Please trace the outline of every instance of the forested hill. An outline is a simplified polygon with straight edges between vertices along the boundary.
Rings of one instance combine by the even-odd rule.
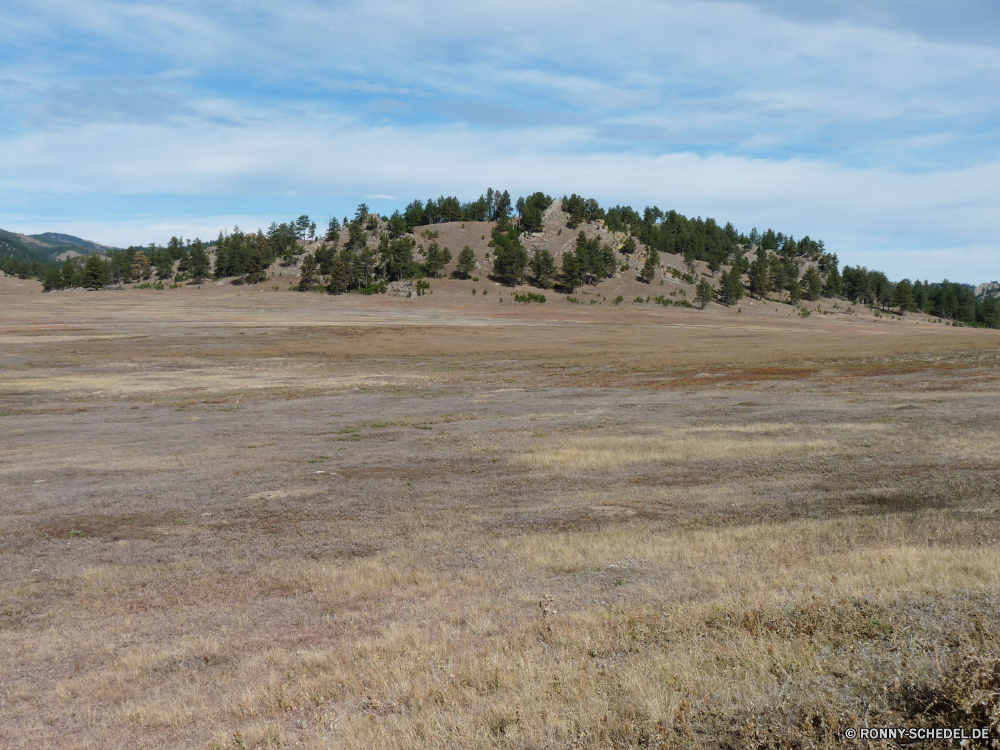
[[[50,263],[56,256],[68,251],[73,251],[80,254],[98,253],[113,249],[102,245],[70,235],[50,232],[33,235],[23,235],[0,229],[0,256],[10,257],[23,261]]]
[[[712,300],[730,306],[745,296],[797,305],[801,300],[838,299],[900,314],[915,310],[960,324],[1000,328],[1000,298],[978,299],[974,287],[947,281],[890,280],[884,272],[862,266],[840,268],[839,257],[817,238],[787,234],[773,229],[742,231],[731,224],[647,206],[641,213],[626,204],[602,208],[596,200],[575,194],[557,199],[539,192],[514,200],[508,192],[490,189],[474,201],[462,203],[456,196],[416,201],[386,217],[360,204],[353,218],[332,218],[321,228],[307,216],[247,233],[236,228],[208,243],[173,237],[165,248],[155,244],[93,252],[98,246],[68,235],[0,235],[8,250],[0,246],[0,271],[43,281],[45,290],[132,285],[197,284],[209,278],[236,284],[256,284],[268,279],[276,262],[301,274],[300,291],[370,294],[384,292],[391,282],[413,283],[446,274],[466,279],[478,267],[494,281],[512,287],[524,282],[570,295],[580,286],[595,285],[633,268],[638,280],[649,284],[666,274],[691,286],[702,306]],[[479,252],[467,244],[454,261],[450,249],[437,243],[439,225],[481,223]],[[566,238],[551,251],[536,244],[546,230]],[[73,257],[60,265],[52,260],[65,249],[90,250],[86,259]]]

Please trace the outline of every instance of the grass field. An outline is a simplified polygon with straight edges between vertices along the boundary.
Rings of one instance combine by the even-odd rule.
[[[6,748],[436,748],[841,747],[844,728],[878,725],[975,727],[1000,724],[1000,333],[905,321],[593,305],[503,305],[437,281],[434,296],[411,300],[232,290],[37,294],[25,284],[0,288],[0,745]]]

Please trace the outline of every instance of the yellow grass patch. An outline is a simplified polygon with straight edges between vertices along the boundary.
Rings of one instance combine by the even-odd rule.
[[[721,437],[687,438],[660,436],[577,436],[557,439],[529,453],[523,454],[517,458],[535,469],[600,469],[652,462],[686,462],[720,459],[747,460],[789,456],[829,454],[837,451],[841,443],[826,439],[799,440],[770,437]]]

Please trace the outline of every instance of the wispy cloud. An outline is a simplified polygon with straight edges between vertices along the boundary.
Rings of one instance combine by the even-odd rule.
[[[0,187],[23,211],[2,217],[9,224],[43,214],[56,196],[101,194],[131,205],[149,195],[145,213],[156,215],[164,195],[198,196],[199,215],[239,216],[232,203],[285,205],[288,196],[342,216],[360,196],[477,195],[487,183],[513,190],[585,191],[604,200],[658,203],[694,213],[821,234],[845,259],[884,258],[883,265],[907,269],[915,261],[932,277],[956,267],[940,258],[969,257],[969,280],[1000,272],[996,265],[977,274],[971,265],[989,262],[988,238],[1000,234],[994,181],[1000,161],[1000,23],[987,3],[965,0],[954,13],[926,0],[864,3],[688,0],[626,0],[613,11],[594,1],[490,5],[376,0],[327,4],[312,0],[128,2],[117,0],[9,0],[0,10]]]

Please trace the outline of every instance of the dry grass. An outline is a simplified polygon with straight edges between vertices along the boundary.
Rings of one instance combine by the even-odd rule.
[[[437,290],[431,305],[227,291],[213,311],[191,297],[19,295],[7,310],[0,373],[0,746],[18,748],[840,747],[843,728],[862,725],[979,726],[1000,723],[998,420],[996,334],[927,326],[700,316],[695,312],[637,310],[624,337],[617,309],[477,308]]]

